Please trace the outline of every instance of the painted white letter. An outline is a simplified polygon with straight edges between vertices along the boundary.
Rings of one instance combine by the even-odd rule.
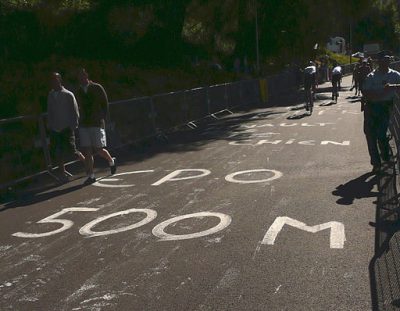
[[[303,230],[307,232],[314,233],[327,229],[331,229],[330,236],[330,248],[341,249],[344,247],[344,242],[346,241],[345,234],[345,229],[343,224],[339,222],[328,222],[323,224],[312,226],[308,226],[301,222],[291,218],[287,217],[277,217],[274,222],[268,230],[263,239],[261,244],[274,245],[277,236],[282,229],[285,224],[289,225],[298,229]]]
[[[270,140],[261,140],[255,145],[270,144],[274,144],[274,145],[278,144],[282,142],[282,140],[268,141]]]
[[[230,174],[225,177],[225,180],[229,182],[236,183],[244,184],[255,183],[260,183],[267,182],[280,178],[283,174],[280,172],[275,170],[267,169],[255,169],[257,170],[252,170],[242,171]],[[256,172],[269,172],[273,174],[274,175],[266,179],[258,180],[239,180],[235,178],[235,176],[243,174],[255,173]]]
[[[136,185],[132,184],[113,184],[103,183],[106,182],[117,182],[122,180],[114,177],[121,176],[134,174],[145,173],[150,173],[155,171],[153,170],[144,170],[142,171],[132,171],[128,172],[120,173],[113,175],[113,178],[102,178],[98,181],[92,184],[93,186],[109,188],[122,188],[133,187]]]
[[[153,228],[152,233],[163,241],[183,240],[201,237],[213,234],[218,232],[224,229],[229,226],[232,220],[230,216],[222,213],[212,212],[201,212],[197,213],[189,214],[186,215],[174,217],[161,223]],[[177,235],[166,233],[165,230],[166,227],[181,220],[192,218],[201,218],[204,217],[216,217],[220,219],[218,225],[206,230],[194,233],[188,234],[183,234]]]
[[[315,140],[309,140],[307,141],[302,141],[298,142],[298,144],[303,145],[307,145],[314,146],[315,144]]]
[[[350,141],[343,141],[342,143],[338,142],[330,141],[323,141],[322,140],[321,145],[326,145],[330,144],[337,145],[348,146],[350,145]]]
[[[186,180],[191,179],[198,178],[209,175],[211,171],[204,169],[179,169],[181,170],[176,170],[164,177],[158,181],[152,184],[152,186],[158,186],[168,181],[173,181]],[[182,172],[198,172],[201,174],[189,176],[177,178]]]

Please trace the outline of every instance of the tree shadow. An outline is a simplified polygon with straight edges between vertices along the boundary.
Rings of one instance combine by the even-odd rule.
[[[253,107],[243,107],[235,110],[235,114],[219,114],[213,117],[210,116],[195,122],[195,126],[190,127],[186,125],[173,128],[163,132],[162,135],[156,135],[128,143],[111,151],[112,155],[117,157],[118,166],[122,166],[140,162],[147,160],[161,153],[181,153],[197,151],[207,147],[208,144],[218,140],[233,141],[238,141],[250,138],[251,134],[243,125],[249,122],[266,120],[270,121],[278,116],[287,112],[286,108],[279,110],[275,108],[259,110]],[[0,193],[0,211],[23,206],[26,206],[37,203],[78,190],[82,187],[73,182],[61,186],[47,174],[42,174],[10,188],[4,195]],[[79,162],[75,162],[68,165],[67,169],[75,176],[85,176],[83,165]],[[108,163],[103,159],[96,156],[95,163],[96,173],[103,172],[108,169]]]
[[[67,185],[67,184],[57,188],[54,191],[55,186],[48,186],[42,189],[38,192],[32,191],[28,192],[24,192],[15,200],[11,202],[6,203],[0,207],[0,212],[6,211],[6,210],[15,208],[24,207],[43,202],[51,199],[57,197],[76,191],[84,187],[82,184],[76,185]]]
[[[319,106],[325,107],[326,106],[331,106],[337,104],[335,101],[328,101],[330,102],[320,104]]]
[[[310,116],[309,112],[302,112],[304,113],[299,113],[288,116],[287,119],[290,120],[302,119],[303,118],[308,117]]]
[[[371,191],[376,183],[377,185],[377,176],[370,172],[371,173],[366,173],[352,180],[351,180],[344,184],[339,185],[332,193],[333,195],[341,197],[335,202],[341,205],[349,205],[353,204],[355,199],[358,199],[371,197],[375,197],[380,193]]]

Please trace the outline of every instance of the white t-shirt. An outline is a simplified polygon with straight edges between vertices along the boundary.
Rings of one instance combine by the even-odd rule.
[[[306,74],[312,74],[316,73],[316,66],[309,66],[305,68],[304,71]]]
[[[364,86],[364,90],[377,91],[382,91],[387,83],[392,84],[400,84],[400,74],[399,72],[389,68],[388,72],[384,73],[380,72],[379,70],[375,70],[368,75],[365,81]],[[394,99],[398,97],[396,90],[392,89],[388,89],[381,97],[378,101],[389,101]]]
[[[342,73],[342,69],[341,66],[337,66],[332,69],[332,73],[333,75],[337,74],[341,74]]]

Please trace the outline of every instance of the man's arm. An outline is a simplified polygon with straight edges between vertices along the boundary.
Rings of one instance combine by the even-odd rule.
[[[385,85],[385,88],[388,89],[396,89],[394,90],[399,91],[400,87],[400,73],[397,73],[394,80],[396,81],[393,83],[389,83]]]
[[[98,88],[99,98],[100,102],[102,111],[103,111],[104,117],[106,119],[108,115],[109,111],[109,107],[108,98],[104,88],[99,84],[99,90]]]
[[[74,96],[72,92],[70,95],[71,105],[71,123],[72,129],[76,129],[78,127],[79,117],[79,111],[77,103],[75,96]]]
[[[53,103],[50,92],[48,95],[47,102],[47,115],[48,113],[47,120],[47,125],[48,129],[53,129],[54,117],[54,108]]]

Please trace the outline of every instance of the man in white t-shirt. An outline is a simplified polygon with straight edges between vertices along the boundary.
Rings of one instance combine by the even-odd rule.
[[[308,66],[304,69],[304,86],[305,90],[310,89],[308,88],[313,88],[313,91],[315,91],[316,81],[316,68],[315,64],[311,61],[310,61]]]
[[[364,113],[364,131],[367,141],[368,149],[373,167],[373,172],[377,172],[381,165],[381,160],[386,161],[390,160],[390,148],[387,135],[388,126],[394,99],[398,97],[397,90],[400,89],[400,73],[390,68],[391,56],[384,52],[378,54],[379,59],[378,68],[369,74],[365,80],[362,90],[363,95],[362,106]],[[380,154],[379,155],[378,146],[379,145]]]
[[[336,63],[332,70],[332,86],[335,91],[335,87],[338,94],[340,88],[340,84],[342,77],[342,67],[337,64]],[[332,92],[332,100],[334,100],[334,92]]]

